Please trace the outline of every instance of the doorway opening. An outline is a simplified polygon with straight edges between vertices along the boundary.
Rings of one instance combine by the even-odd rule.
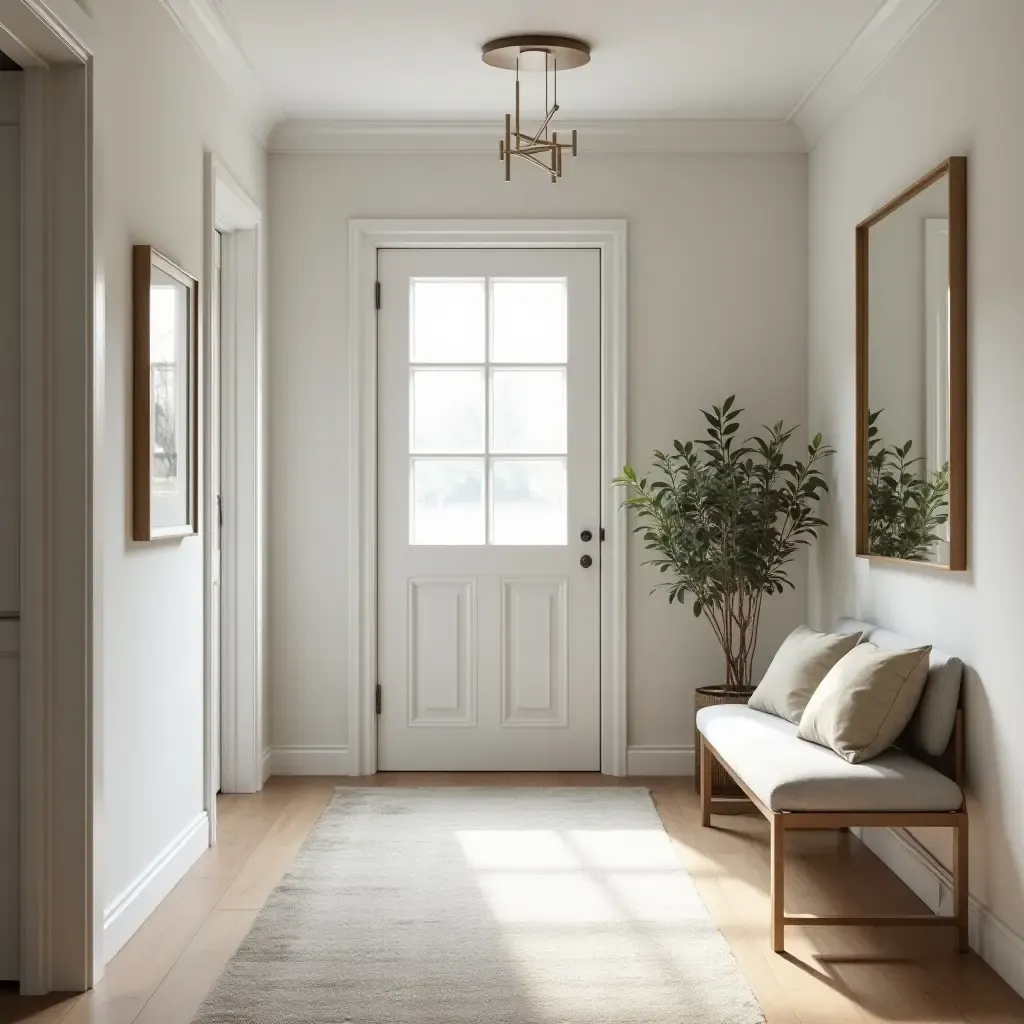
[[[263,366],[261,246],[261,211],[229,172],[211,153],[206,167],[206,299],[204,303],[205,420],[204,424],[205,692],[205,790],[212,844],[216,841],[216,793],[252,793],[260,790],[265,779],[267,739],[263,641],[264,535]]]

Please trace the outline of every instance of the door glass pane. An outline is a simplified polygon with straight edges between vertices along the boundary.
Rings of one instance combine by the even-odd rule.
[[[565,545],[567,541],[566,463],[564,459],[531,460],[521,459],[495,459],[492,463],[492,543],[498,545]]]
[[[564,367],[549,369],[513,369],[493,371],[491,451],[498,453],[541,454],[561,454],[566,452],[566,372]]]
[[[518,280],[492,281],[492,360],[496,362],[543,363],[566,362],[567,343],[566,282],[562,279]]]
[[[411,511],[410,543],[414,545],[471,545],[484,544],[486,540],[486,527],[484,497],[484,459],[439,460],[413,459],[411,475]]]
[[[411,299],[411,362],[483,363],[485,355],[485,286],[483,280],[426,280],[413,280]]]
[[[410,418],[411,430],[411,452],[417,454],[437,453],[441,454],[484,453],[485,391],[483,370],[417,370],[412,372]]]

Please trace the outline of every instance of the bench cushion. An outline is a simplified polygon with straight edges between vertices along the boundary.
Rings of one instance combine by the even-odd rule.
[[[924,690],[913,717],[905,730],[902,742],[911,744],[936,758],[944,753],[952,735],[959,700],[963,667],[961,660],[933,647],[929,657],[929,671]],[[868,641],[883,649],[891,650],[915,647],[915,643],[907,638],[867,622],[844,617],[836,624],[836,632],[862,632],[861,642]]]
[[[830,749],[797,738],[797,727],[789,722],[742,705],[721,705],[701,709],[697,714],[697,726],[723,760],[764,805],[775,811],[908,811],[937,812],[958,810],[963,802],[960,788],[948,777],[894,748],[867,762],[853,765]]]

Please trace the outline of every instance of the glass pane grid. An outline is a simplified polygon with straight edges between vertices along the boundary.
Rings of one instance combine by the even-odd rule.
[[[566,280],[557,278],[478,279],[416,279],[410,293],[410,543],[417,545],[565,545],[567,541],[567,379]]]

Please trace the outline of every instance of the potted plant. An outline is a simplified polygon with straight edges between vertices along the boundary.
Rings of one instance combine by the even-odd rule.
[[[725,657],[722,683],[696,689],[695,710],[710,704],[746,702],[753,689],[753,663],[764,597],[795,587],[789,575],[797,551],[815,540],[819,528],[828,525],[814,512],[827,486],[818,466],[834,452],[817,434],[808,446],[806,460],[788,460],[785,450],[797,427],[786,428],[781,420],[744,440],[738,440],[740,410],[733,395],[711,411],[701,410],[708,423],[706,437],[684,443],[677,440],[671,453],[654,452],[654,470],[641,477],[628,465],[614,483],[630,492],[623,505],[635,513],[633,532],[642,534],[648,551],[655,553],[647,563],[656,566],[667,578],[653,589],[667,589],[669,602],[683,604],[689,596],[694,617],[704,617],[712,627]]]

